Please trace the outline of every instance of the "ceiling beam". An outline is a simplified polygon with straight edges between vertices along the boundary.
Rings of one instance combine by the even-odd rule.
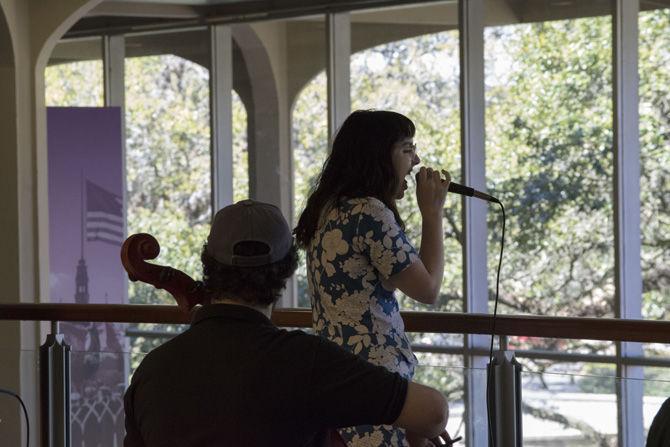
[[[103,16],[157,18],[180,19],[193,19],[201,16],[198,9],[188,5],[171,4],[165,3],[143,2],[120,1],[116,2],[102,2],[90,11],[87,17]]]

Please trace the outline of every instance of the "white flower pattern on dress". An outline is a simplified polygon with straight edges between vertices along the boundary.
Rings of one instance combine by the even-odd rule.
[[[375,364],[380,365],[408,379],[412,378],[416,361],[405,332],[397,301],[393,293],[382,286],[382,281],[403,270],[418,259],[417,253],[396,221],[392,211],[377,199],[368,197],[348,200],[328,212],[307,251],[308,284],[313,307],[313,327],[316,333]],[[372,446],[407,446],[403,430],[384,425],[349,427],[339,431],[349,446],[361,447]]]
[[[321,259],[321,264],[323,265],[328,276],[333,276],[335,273],[335,268],[332,263],[332,262],[337,256],[346,254],[349,250],[349,245],[342,238],[342,231],[338,229],[334,229],[334,230],[326,232],[323,236],[321,243],[322,248]]]

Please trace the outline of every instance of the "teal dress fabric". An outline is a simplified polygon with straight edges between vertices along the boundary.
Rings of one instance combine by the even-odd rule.
[[[345,349],[408,379],[412,378],[416,364],[393,291],[384,287],[382,281],[405,269],[418,259],[417,253],[396,221],[392,211],[376,198],[347,199],[340,207],[330,209],[322,219],[320,227],[307,250],[307,272],[313,312],[313,327],[316,333],[336,343]],[[359,426],[342,429],[340,433],[349,446],[407,446],[403,430],[388,426]]]

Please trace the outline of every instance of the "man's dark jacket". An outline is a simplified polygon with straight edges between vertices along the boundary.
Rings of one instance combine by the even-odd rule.
[[[225,304],[212,304],[198,310],[188,330],[149,353],[135,372],[125,396],[126,430],[125,446],[167,447],[242,446],[323,446],[327,429],[364,424],[390,424],[399,417],[407,392],[408,382],[399,376],[348,353],[330,341],[298,331],[288,331],[277,328],[261,313],[249,307]]]

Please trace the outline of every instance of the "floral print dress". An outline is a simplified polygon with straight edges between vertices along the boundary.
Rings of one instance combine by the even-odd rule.
[[[418,259],[417,253],[396,221],[392,211],[378,199],[367,197],[346,200],[342,205],[327,212],[307,251],[307,272],[313,312],[313,326],[316,333],[333,341],[347,350],[408,379],[412,378],[416,361],[407,337],[394,293],[383,286],[382,281],[405,269]],[[407,446],[403,430],[389,426],[359,426],[341,429],[340,433],[349,446]]]

